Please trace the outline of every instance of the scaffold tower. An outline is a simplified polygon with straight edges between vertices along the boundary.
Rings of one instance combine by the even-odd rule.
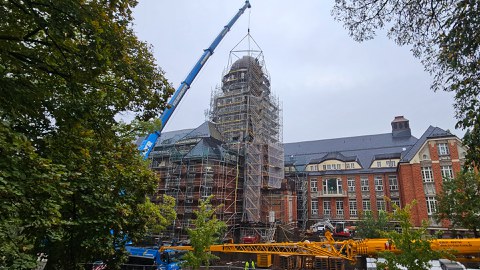
[[[273,96],[270,87],[270,77],[266,68],[262,51],[248,33],[240,43],[248,44],[248,49],[239,49],[239,44],[230,52],[229,63],[223,74],[221,87],[217,87],[212,96],[211,107],[211,120],[215,123],[230,149],[242,149],[244,159],[243,210],[242,221],[249,223],[269,223],[268,216],[261,213],[268,213],[268,209],[261,209],[266,205],[262,201],[262,191],[280,188],[284,175],[283,151],[282,138],[281,111],[278,99]],[[256,46],[252,50],[252,45]]]

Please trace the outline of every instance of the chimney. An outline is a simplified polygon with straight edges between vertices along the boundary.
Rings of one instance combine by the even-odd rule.
[[[391,122],[392,130],[392,135],[394,138],[405,137],[410,137],[411,135],[411,130],[409,124],[409,120],[405,119],[404,116],[395,116],[395,119]]]

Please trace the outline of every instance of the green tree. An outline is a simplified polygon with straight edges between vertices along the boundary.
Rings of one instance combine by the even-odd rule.
[[[75,0],[56,1],[46,0],[2,0],[0,7],[0,78],[0,151],[2,158],[0,162],[0,251],[8,250],[0,256],[0,267],[11,269],[30,269],[37,252],[46,252],[49,256],[48,269],[76,269],[83,263],[100,259],[108,263],[113,270],[122,259],[122,247],[127,237],[133,240],[140,238],[158,222],[162,223],[162,209],[151,204],[146,194],[154,194],[157,183],[156,177],[139,155],[133,141],[136,130],[134,125],[119,124],[116,118],[120,113],[131,112],[139,120],[148,120],[160,113],[173,90],[163,75],[163,71],[154,64],[154,59],[148,46],[138,40],[131,28],[134,0],[87,1]]]
[[[411,222],[411,209],[417,203],[414,200],[411,204],[407,204],[403,209],[394,204],[391,206],[395,209],[393,213],[389,215],[389,221],[396,222],[400,225],[400,231],[392,230],[383,233],[384,237],[388,238],[390,244],[393,248],[401,251],[399,254],[387,251],[378,253],[379,257],[385,258],[385,263],[382,262],[377,264],[377,269],[383,269],[400,270],[400,265],[410,270],[428,270],[431,266],[429,261],[440,258],[451,258],[452,256],[446,251],[436,251],[432,249],[429,241],[432,240],[432,236],[428,235],[427,232],[428,222],[424,221],[421,228],[414,228]]]
[[[421,60],[426,70],[434,76],[433,90],[440,90],[455,92],[455,104],[457,123],[455,127],[470,130],[464,142],[469,148],[467,156],[467,165],[473,165],[478,168],[480,164],[480,75],[478,71],[480,67],[480,20],[480,10],[478,1],[462,0],[422,1],[400,0],[336,0],[331,14],[338,20],[342,22],[353,38],[358,41],[373,39],[378,29],[387,28],[387,36],[392,39],[399,45],[408,45],[412,46],[413,55]]]
[[[366,211],[361,214],[361,218],[357,224],[356,229],[356,236],[363,238],[380,238],[382,232],[388,228],[388,217],[386,211],[379,211],[377,218],[373,215],[372,211]]]
[[[35,247],[45,236],[46,232],[61,224],[61,215],[60,206],[62,199],[68,192],[61,187],[66,184],[62,179],[66,174],[63,166],[54,164],[49,160],[39,156],[29,140],[22,134],[11,130],[9,123],[0,120],[0,170],[0,268],[19,269],[32,269],[36,264],[36,251]]]
[[[209,266],[211,260],[219,258],[209,251],[207,251],[209,246],[215,244],[226,227],[224,222],[217,219],[215,213],[217,209],[213,208],[210,202],[213,196],[209,196],[206,200],[200,202],[199,209],[194,211],[196,218],[194,222],[195,228],[187,230],[193,251],[189,251],[183,258],[186,260],[185,265],[197,270],[201,265]]]
[[[455,178],[451,179],[444,179],[442,191],[437,197],[438,203],[436,217],[438,221],[446,219],[450,221],[453,228],[466,228],[472,231],[477,239],[479,236],[480,214],[480,200],[478,199],[480,196],[480,174],[472,170],[467,170],[457,174]]]

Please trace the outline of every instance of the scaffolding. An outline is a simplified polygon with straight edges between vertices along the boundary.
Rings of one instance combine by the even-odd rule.
[[[192,131],[187,132],[177,138],[160,141],[154,148],[150,155],[152,169],[158,173],[160,179],[158,193],[174,197],[176,202],[175,209],[178,217],[165,235],[166,238],[182,240],[187,238],[187,228],[191,228],[194,217],[194,212],[198,207],[200,200],[204,200],[212,195],[211,203],[217,210],[216,215],[218,219],[225,222],[229,229],[229,235],[224,236],[233,238],[234,228],[239,226],[243,206],[241,202],[243,186],[243,180],[241,172],[243,168],[242,159],[238,152],[227,149],[221,140],[217,138],[214,125],[206,121],[202,126]]]
[[[278,99],[271,93],[270,84],[270,77],[264,63],[263,53],[249,33],[240,43],[244,41],[248,42],[248,50],[238,49],[238,45],[230,52],[229,63],[223,74],[221,87],[217,87],[212,95],[210,114],[211,120],[215,123],[230,149],[241,149],[244,159],[243,212],[241,216],[243,224],[251,224],[252,226],[242,230],[241,234],[246,235],[260,229],[252,229],[259,224],[263,224],[264,230],[256,234],[265,240],[271,240],[274,227],[267,219],[270,205],[263,195],[269,190],[281,188],[282,181],[284,177],[284,154],[282,140],[281,110]],[[256,45],[256,50],[251,47],[252,42]]]

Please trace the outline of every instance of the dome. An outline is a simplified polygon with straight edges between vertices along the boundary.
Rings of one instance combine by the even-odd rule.
[[[255,66],[260,67],[260,65],[257,59],[251,56],[243,56],[243,57],[234,62],[231,67],[231,70],[246,69],[252,66],[253,65],[257,65]]]

